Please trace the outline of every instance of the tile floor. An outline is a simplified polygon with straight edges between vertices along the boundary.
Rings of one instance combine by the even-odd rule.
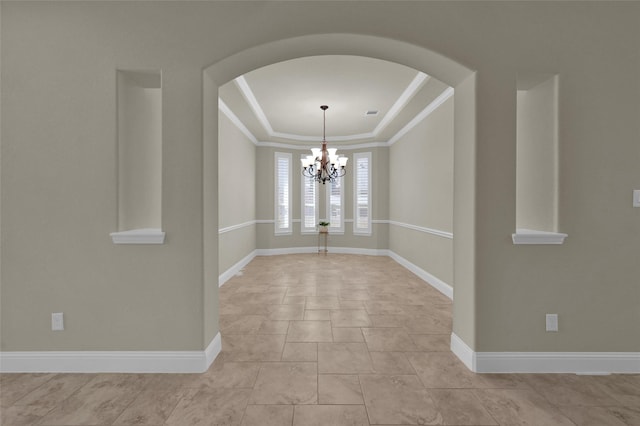
[[[585,376],[569,375],[482,375],[469,372],[448,349],[452,323],[451,301],[389,258],[346,255],[306,255],[258,257],[220,289],[220,323],[223,351],[205,374],[0,374],[1,425],[303,425],[307,426],[443,424],[448,425],[589,425],[606,426],[640,425],[640,375]]]

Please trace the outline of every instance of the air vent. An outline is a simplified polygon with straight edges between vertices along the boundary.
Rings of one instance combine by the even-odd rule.
[[[369,110],[365,112],[365,116],[374,116],[378,115],[379,111],[377,110]]]

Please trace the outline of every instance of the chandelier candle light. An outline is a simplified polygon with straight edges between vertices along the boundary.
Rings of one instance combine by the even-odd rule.
[[[312,154],[300,160],[303,168],[302,172],[303,176],[310,178],[317,182],[324,184],[328,181],[335,182],[337,178],[344,176],[346,172],[345,168],[348,160],[348,157],[338,156],[336,148],[327,149],[326,134],[326,115],[327,105],[323,105],[319,107],[323,110],[323,136],[321,148],[311,148]]]

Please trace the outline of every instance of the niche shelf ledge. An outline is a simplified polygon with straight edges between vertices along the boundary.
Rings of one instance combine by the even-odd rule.
[[[516,233],[511,235],[514,244],[563,244],[568,235],[557,232],[540,231],[536,231],[532,229],[516,229]]]
[[[115,244],[164,244],[165,234],[161,229],[155,228],[145,228],[143,229],[137,229],[110,233],[114,245]]]
[[[516,233],[512,234],[513,245],[527,244],[548,245],[552,244],[556,245],[563,244],[568,235],[563,233],[550,232],[546,231],[541,231],[526,229],[517,229]]]

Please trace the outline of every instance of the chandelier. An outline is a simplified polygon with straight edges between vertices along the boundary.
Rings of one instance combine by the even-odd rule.
[[[339,156],[336,148],[327,149],[326,134],[326,115],[327,105],[323,105],[319,107],[323,110],[323,136],[321,148],[311,148],[312,154],[305,158],[301,159],[303,176],[310,178],[317,182],[324,184],[328,181],[332,183],[336,181],[336,179],[345,175],[346,171],[345,169],[348,159],[347,157]]]

